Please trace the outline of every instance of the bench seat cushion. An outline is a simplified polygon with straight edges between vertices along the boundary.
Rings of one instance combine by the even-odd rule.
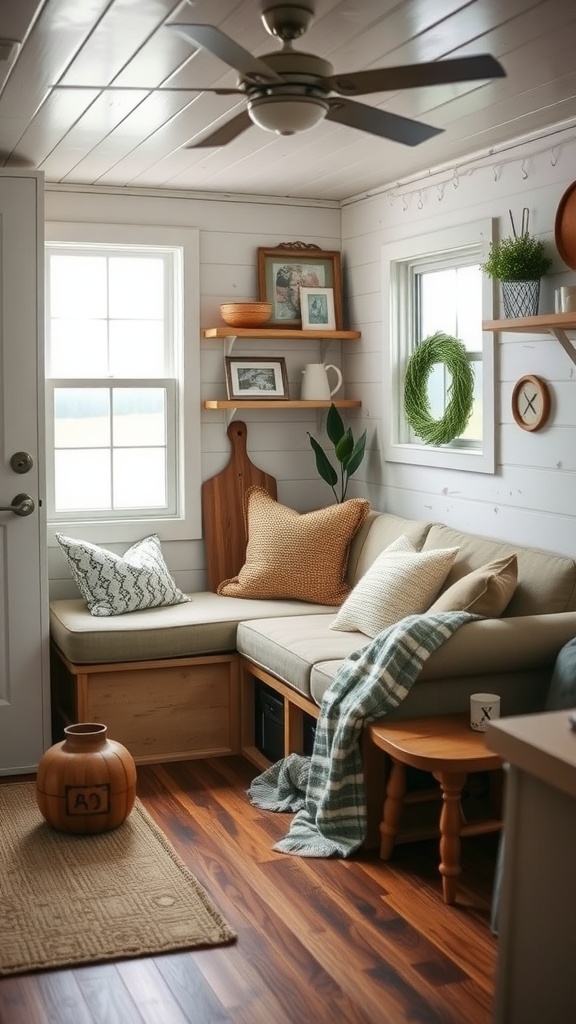
[[[496,692],[501,694],[506,714],[528,713],[542,708],[558,649],[576,630],[576,616],[573,612],[553,615],[474,620],[463,625],[425,661],[417,684],[401,704],[408,712],[416,700],[415,710],[409,716],[456,713],[467,710],[467,702],[472,692]],[[280,617],[239,623],[236,646],[242,655],[319,705],[342,660],[371,642],[371,638],[359,632],[331,630],[329,613],[312,616]],[[429,692],[417,697],[414,692],[421,682]],[[514,700],[508,700],[509,691]]]
[[[371,638],[358,632],[336,631],[329,628],[335,616],[331,613],[314,616],[281,617],[240,623],[237,636],[238,652],[307,697],[311,696],[310,679],[314,663],[336,658],[340,661],[371,642]]]
[[[182,604],[133,612],[124,615],[100,618],[91,615],[84,601],[80,599],[53,600],[50,605],[50,630],[52,640],[68,660],[75,664],[100,664],[163,659],[229,652],[236,650],[236,634],[239,621],[276,615],[284,617],[301,616],[304,609],[307,617],[327,613],[326,605],[307,604],[300,601],[252,600],[222,596],[209,591],[188,594],[190,600]],[[329,618],[333,618],[337,607],[330,610]]]

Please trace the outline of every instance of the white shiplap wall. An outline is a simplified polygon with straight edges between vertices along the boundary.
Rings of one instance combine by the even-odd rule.
[[[563,284],[576,284],[576,273],[565,266],[554,246],[554,220],[560,199],[576,175],[576,136],[573,129],[528,142],[453,168],[347,203],[342,210],[342,246],[346,257],[351,324],[363,332],[359,345],[342,353],[348,391],[363,399],[360,424],[368,426],[370,451],[356,478],[355,493],[366,493],[375,507],[411,517],[445,522],[456,527],[573,555],[576,551],[576,366],[554,337],[502,334],[496,340],[496,471],[494,476],[381,462],[381,412],[390,392],[384,354],[388,343],[388,326],[381,322],[381,246],[390,241],[486,217],[498,218],[498,234],[510,235],[509,209],[519,230],[524,206],[530,210],[530,231],[549,243],[555,263],[541,285],[540,313],[554,310],[553,289]],[[514,382],[525,373],[539,374],[549,382],[553,398],[551,417],[543,430],[531,434],[515,426],[509,403]]]
[[[166,195],[46,187],[46,220],[106,221],[195,226],[200,230],[200,323],[205,327],[219,323],[218,308],[222,301],[257,297],[256,249],[296,239],[343,251],[346,325],[363,331],[361,341],[330,345],[325,359],[343,366],[346,396],[362,398],[362,410],[346,414],[356,434],[368,427],[368,455],[351,484],[350,495],[368,495],[374,507],[565,553],[576,552],[576,368],[556,340],[547,336],[500,335],[496,348],[497,467],[494,476],[384,463],[381,456],[381,410],[389,395],[384,356],[388,333],[381,314],[381,247],[388,241],[488,216],[498,218],[500,233],[509,234],[509,208],[519,226],[523,207],[529,207],[531,230],[549,242],[553,251],[554,219],[559,200],[576,175],[576,138],[567,131],[536,140],[438,174],[430,175],[348,203],[340,211],[337,204],[229,197]],[[302,512],[331,502],[331,491],[318,479],[306,431],[317,432],[317,419],[301,411],[245,412],[251,460],[278,479],[280,500]],[[533,435],[518,429],[511,416],[510,397],[515,379],[529,372],[544,376],[553,390],[553,408],[547,427]],[[162,545],[170,568],[183,590],[202,589],[205,584],[203,544],[198,540]],[[202,480],[223,469],[230,455],[224,413],[202,411]],[[236,342],[235,353],[267,354],[270,350],[287,357],[291,393],[298,397],[302,365],[321,358],[315,344]],[[225,396],[223,349],[219,343],[201,341],[202,398]],[[576,273],[568,269],[557,254],[552,272],[543,280],[540,311],[552,310],[554,287],[576,283]],[[60,551],[49,549],[51,597],[74,596],[76,592]]]
[[[200,322],[203,327],[220,325],[219,306],[222,301],[257,298],[257,249],[297,240],[316,243],[323,249],[340,249],[340,211],[337,204],[247,198],[162,196],[78,188],[67,190],[47,186],[45,205],[46,221],[79,221],[198,227],[200,234]],[[255,464],[278,478],[278,499],[302,511],[330,503],[331,490],[318,479],[306,431],[317,432],[317,422],[309,413],[281,409],[270,411],[247,411],[241,416],[248,424],[248,453]],[[233,354],[285,355],[292,395],[299,398],[301,371],[305,363],[320,361],[317,343],[244,341],[236,341]],[[163,542],[165,558],[179,586],[187,592],[205,587],[204,554],[202,541]],[[228,462],[230,451],[224,412],[203,410],[201,419],[202,480],[219,472]],[[226,397],[223,342],[201,340],[201,398]],[[57,547],[48,549],[51,597],[78,596],[63,555]],[[332,343],[326,361],[341,363],[341,343]],[[111,549],[121,552],[126,546],[110,545]]]

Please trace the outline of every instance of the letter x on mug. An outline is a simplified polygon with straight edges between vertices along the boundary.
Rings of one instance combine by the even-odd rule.
[[[500,696],[492,693],[475,693],[470,696],[470,725],[473,730],[482,732],[486,731],[488,722],[500,718]]]

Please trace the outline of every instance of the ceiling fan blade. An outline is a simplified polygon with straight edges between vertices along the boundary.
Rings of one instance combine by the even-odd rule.
[[[210,92],[219,95],[245,95],[245,90],[237,88],[222,88],[205,86],[189,87],[165,87],[123,86],[105,85],[101,84],[97,85],[75,85],[57,84],[50,87],[54,90],[103,90],[101,91],[164,93],[168,94],[177,93],[193,93]]]
[[[248,128],[254,125],[247,111],[242,112],[218,128],[213,132],[199,141],[191,143],[184,147],[189,149],[217,147],[225,145],[237,137]]]
[[[411,146],[417,145],[442,132],[443,130],[376,108],[350,100],[333,98],[329,100],[329,108],[326,118],[332,121]]]
[[[266,64],[246,50],[215,26],[200,24],[172,23],[168,26],[174,29],[189,40],[193,41],[236,70],[246,79],[257,84],[266,83],[283,82],[282,78]]]
[[[341,94],[352,96],[410,88],[467,81],[505,77],[506,73],[500,63],[490,55],[478,55],[474,56],[436,61],[418,64],[354,72],[349,74],[338,75],[326,80],[332,90]]]

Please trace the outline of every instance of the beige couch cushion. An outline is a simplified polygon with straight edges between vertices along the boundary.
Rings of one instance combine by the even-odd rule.
[[[98,618],[92,616],[82,599],[53,600],[50,605],[50,630],[52,641],[73,664],[95,664],[162,659],[234,651],[238,624],[241,620],[260,619],[273,615],[301,616],[304,608],[311,621],[318,614],[327,614],[326,606],[292,601],[260,601],[223,597],[209,591],[189,594],[190,602],[173,606],[133,612],[129,615]],[[330,613],[331,618],[336,610],[335,606]]]
[[[350,589],[345,580],[350,542],[371,509],[366,499],[353,499],[308,513],[300,513],[275,501],[264,488],[255,486],[246,491],[247,546],[245,563],[236,577],[222,582],[217,589],[217,594],[235,597],[265,599],[293,599],[329,605],[338,605],[344,600]]]
[[[550,677],[558,651],[567,640],[576,634],[576,612],[545,617],[537,616],[475,620],[462,626],[426,660],[419,678],[409,693],[415,695],[402,701],[400,708],[407,706],[416,714],[438,714],[467,710],[469,694],[480,691],[497,692],[503,696],[503,714],[520,714],[542,709]],[[243,622],[238,626],[237,643],[239,652],[318,704],[326,687],[337,672],[342,660],[372,641],[359,632],[336,632],[330,629],[331,615],[320,614],[313,617],[304,615]],[[416,699],[418,688],[433,685],[432,692]],[[443,700],[446,686],[451,697]]]
[[[358,632],[335,632],[330,629],[333,613],[314,616],[303,615],[292,618],[281,617],[241,622],[238,628],[237,641],[238,651],[252,662],[264,668],[285,683],[304,695],[310,698],[310,676],[315,662],[336,658],[339,664],[352,653],[370,643],[370,638]]]
[[[493,560],[516,554],[518,562],[518,583],[513,596],[505,611],[505,616],[530,615],[576,610],[576,562],[569,557],[508,542],[503,542],[456,530],[441,524],[433,524],[428,532],[422,550],[458,546],[459,552],[446,581],[446,588],[466,574]]]
[[[399,705],[386,716],[386,720],[402,720],[421,717],[433,717],[446,714],[468,713],[471,692],[491,692],[494,688],[494,675],[489,672],[472,676],[467,674],[446,678],[424,680],[419,679]],[[498,680],[498,692],[501,698],[502,715],[512,715],[534,713],[542,710],[548,683],[547,675],[541,670],[526,670],[501,675]],[[310,676],[310,687],[312,699],[319,707],[325,692],[333,681],[341,663],[337,661],[328,661],[315,664]]]
[[[517,563],[517,556],[514,554],[489,563],[463,577],[444,591],[433,603],[428,610],[430,613],[455,610],[463,610],[487,617],[498,617],[503,614],[512,597],[516,587],[518,574]]]

